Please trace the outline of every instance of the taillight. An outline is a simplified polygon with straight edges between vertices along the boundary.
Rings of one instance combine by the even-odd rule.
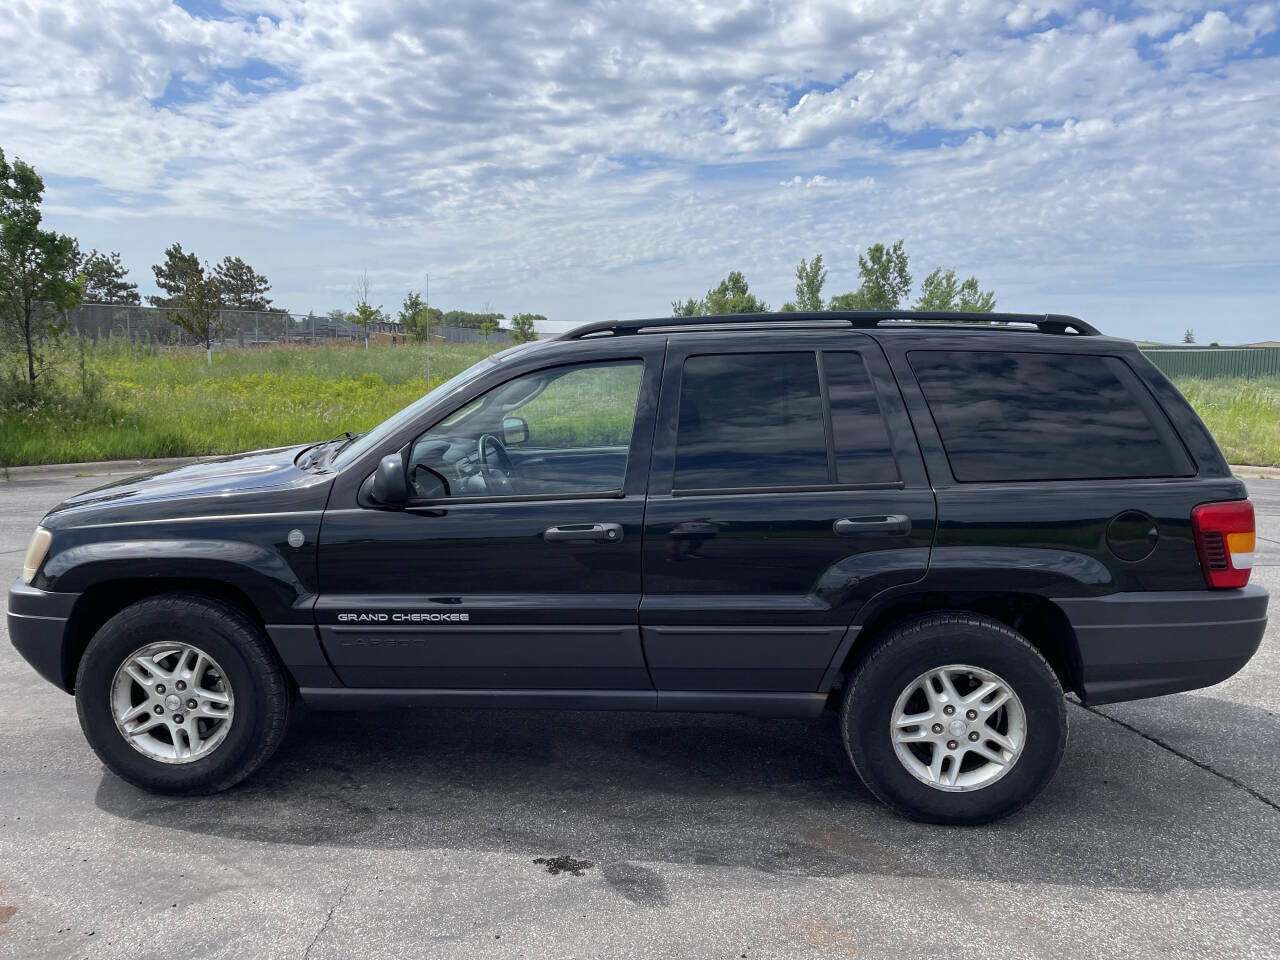
[[[1211,588],[1236,588],[1245,586],[1249,579],[1255,546],[1255,523],[1253,506],[1249,500],[1238,500],[1197,505],[1192,512],[1192,524],[1197,548],[1206,583]]]

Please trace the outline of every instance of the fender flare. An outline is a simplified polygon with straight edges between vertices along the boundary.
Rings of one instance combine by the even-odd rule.
[[[970,546],[933,547],[928,571],[922,579],[888,588],[874,595],[858,609],[824,673],[819,692],[828,692],[838,679],[867,626],[889,610],[911,597],[954,595],[978,596],[1017,595],[1033,597],[1055,609],[1070,630],[1070,622],[1054,598],[1068,597],[1096,597],[1116,592],[1117,586],[1110,570],[1101,561],[1084,553],[1052,549],[980,545]],[[1067,652],[1068,656],[1078,658],[1077,650]]]
[[[79,544],[68,547],[49,559],[42,572],[51,591],[80,594],[113,581],[160,579],[211,580],[230,585],[247,596],[264,623],[310,623],[314,597],[280,554],[260,545],[238,541],[214,539],[140,539]]]

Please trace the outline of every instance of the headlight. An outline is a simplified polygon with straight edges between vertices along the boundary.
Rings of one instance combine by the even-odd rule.
[[[42,527],[38,526],[32,538],[25,558],[22,575],[23,582],[27,584],[31,583],[48,552],[51,542],[51,533]]]

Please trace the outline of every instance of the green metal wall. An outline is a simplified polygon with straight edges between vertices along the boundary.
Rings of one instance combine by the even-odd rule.
[[[1280,376],[1280,347],[1260,347],[1256,348],[1150,348],[1142,350],[1145,355],[1170,378],[1183,377],[1217,378],[1234,377],[1255,378]]]

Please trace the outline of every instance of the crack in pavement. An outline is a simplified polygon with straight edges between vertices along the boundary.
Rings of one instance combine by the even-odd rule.
[[[312,950],[318,941],[330,924],[336,911],[345,899],[348,894],[350,887],[350,881],[344,885],[341,893],[330,908],[324,921],[308,945],[303,955],[303,960],[307,960],[310,956]]]
[[[1246,792],[1280,814],[1280,804],[1235,777],[1217,770],[1211,765],[1174,747],[1168,743],[1126,722],[1105,713],[1098,709],[1081,704],[1076,704],[1082,709],[1134,733],[1180,758]]]

